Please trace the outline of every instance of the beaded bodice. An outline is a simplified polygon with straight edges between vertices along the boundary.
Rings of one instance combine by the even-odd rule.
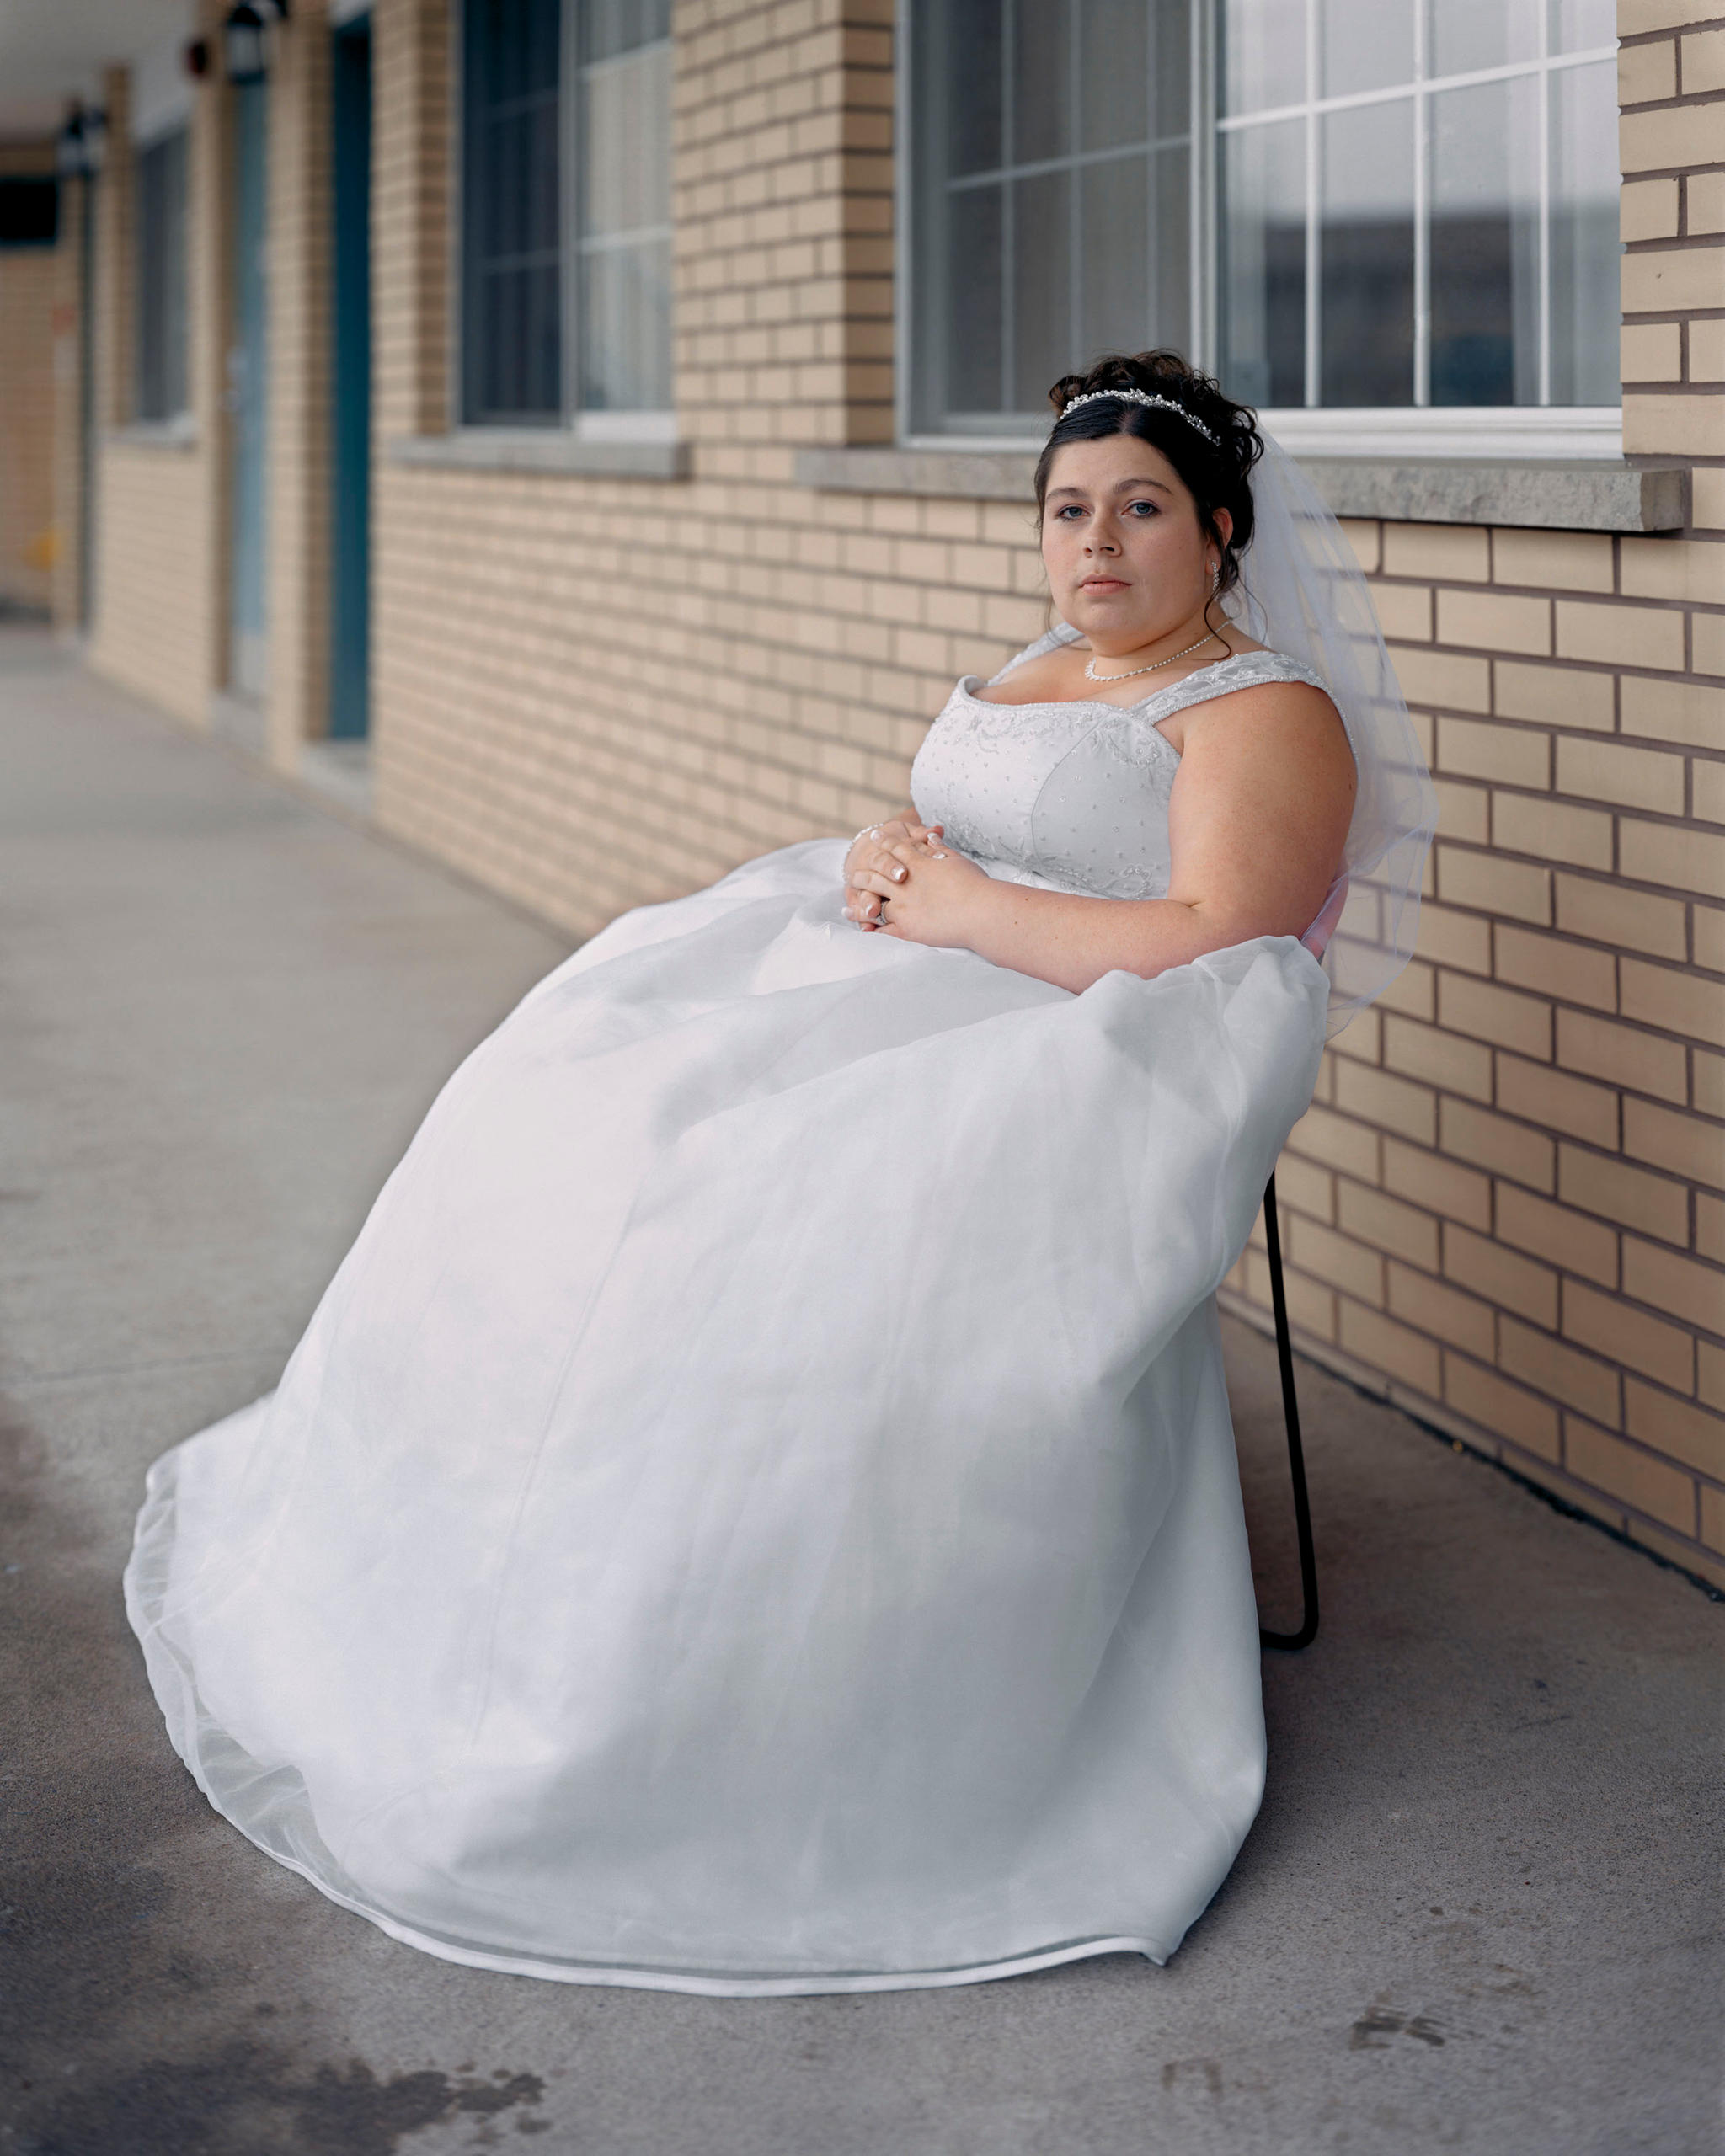
[[[1169,803],[1181,759],[1160,723],[1184,708],[1236,690],[1279,681],[1325,686],[1314,673],[1277,653],[1242,654],[1202,670],[1128,707],[1098,701],[1001,705],[979,698],[974,675],[959,681],[912,766],[911,797],[924,821],[943,824],[954,845],[1006,879],[1101,896],[1149,899],[1166,895],[1170,877]],[[1019,654],[996,680],[1023,663],[1077,637],[1064,622]]]

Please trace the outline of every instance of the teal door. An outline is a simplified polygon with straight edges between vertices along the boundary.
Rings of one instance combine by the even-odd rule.
[[[266,422],[268,296],[265,248],[267,173],[267,84],[262,81],[234,88],[232,334],[228,358],[228,403],[232,424],[231,572],[230,581],[231,686],[243,695],[261,696],[266,681]]]
[[[331,654],[328,736],[358,740],[368,733],[369,552],[371,321],[370,241],[371,52],[370,19],[363,18],[335,31],[333,49],[334,291]]]

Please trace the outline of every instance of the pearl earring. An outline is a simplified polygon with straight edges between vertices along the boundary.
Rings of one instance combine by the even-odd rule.
[[[1211,597],[1215,597],[1219,590],[1220,578],[1220,565],[1213,565],[1212,573]]]

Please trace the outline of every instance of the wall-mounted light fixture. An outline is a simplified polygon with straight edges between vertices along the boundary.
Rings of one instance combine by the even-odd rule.
[[[107,120],[104,112],[74,101],[56,139],[56,172],[63,179],[87,179],[95,177],[101,169]]]
[[[264,81],[268,72],[267,29],[271,24],[287,19],[290,0],[238,0],[227,14],[222,25],[224,67],[227,80],[237,86]]]

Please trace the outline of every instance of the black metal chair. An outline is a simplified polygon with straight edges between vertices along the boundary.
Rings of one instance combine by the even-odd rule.
[[[1271,1650],[1299,1651],[1310,1645],[1318,1630],[1319,1610],[1316,1562],[1284,1287],[1274,1173],[1266,1186],[1263,1205],[1274,1322],[1288,1443],[1303,1600],[1302,1621],[1295,1632],[1280,1633],[1260,1626],[1260,1646]]]

